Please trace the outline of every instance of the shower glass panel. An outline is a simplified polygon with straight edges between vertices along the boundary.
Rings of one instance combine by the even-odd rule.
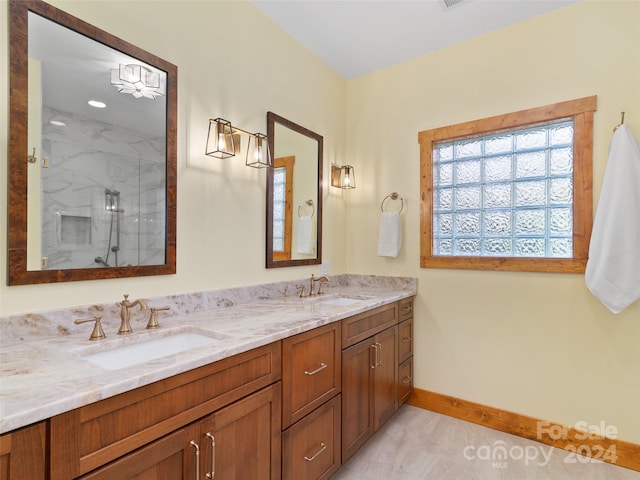
[[[43,116],[42,135],[43,155],[48,158],[48,167],[42,169],[41,213],[42,217],[42,254],[49,269],[98,268],[121,266],[162,264],[165,260],[164,238],[165,220],[165,140],[148,133],[135,131],[45,107]],[[64,118],[64,127],[52,125],[49,120]]]

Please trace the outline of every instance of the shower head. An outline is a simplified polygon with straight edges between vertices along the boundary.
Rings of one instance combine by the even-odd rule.
[[[121,212],[120,205],[120,192],[116,190],[112,190],[105,187],[105,207],[107,211],[116,212]]]

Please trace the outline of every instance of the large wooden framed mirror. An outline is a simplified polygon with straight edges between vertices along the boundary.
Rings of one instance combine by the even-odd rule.
[[[176,272],[176,231],[177,67],[166,61],[40,0],[9,0],[10,71],[8,189],[8,285],[15,285],[170,274]]]
[[[272,112],[267,112],[267,134],[273,161],[267,176],[266,258],[266,267],[270,268],[320,264],[322,256],[322,181],[323,137],[316,133]]]

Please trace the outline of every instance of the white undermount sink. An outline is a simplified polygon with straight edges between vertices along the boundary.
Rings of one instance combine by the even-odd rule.
[[[347,306],[362,302],[370,299],[373,297],[364,296],[360,295],[340,294],[333,294],[329,296],[319,296],[312,300],[316,303],[327,305],[342,306]]]
[[[152,337],[143,339],[134,343],[118,344],[106,350],[83,355],[84,359],[107,370],[116,370],[139,364],[205,346],[216,346],[222,343],[224,336],[214,336],[196,332],[181,332],[157,338]]]

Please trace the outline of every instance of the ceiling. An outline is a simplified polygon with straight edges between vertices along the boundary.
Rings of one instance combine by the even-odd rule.
[[[351,79],[410,59],[516,23],[573,3],[578,0],[250,0],[250,2],[299,42],[346,79]],[[445,3],[455,4],[445,9]]]
[[[164,136],[166,128],[166,102],[163,96],[153,100],[142,98],[135,99],[132,95],[119,93],[117,88],[110,84],[110,70],[116,68],[121,64],[133,64],[143,65],[151,70],[157,70],[141,61],[34,13],[30,12],[28,16],[29,27],[28,49],[29,57],[40,61],[42,74],[42,101],[44,106],[58,110],[49,120],[57,120],[66,123],[73,120],[66,114],[74,114],[108,124],[115,125],[156,136]],[[88,100],[98,100],[107,104],[106,108],[95,108],[88,105]]]

